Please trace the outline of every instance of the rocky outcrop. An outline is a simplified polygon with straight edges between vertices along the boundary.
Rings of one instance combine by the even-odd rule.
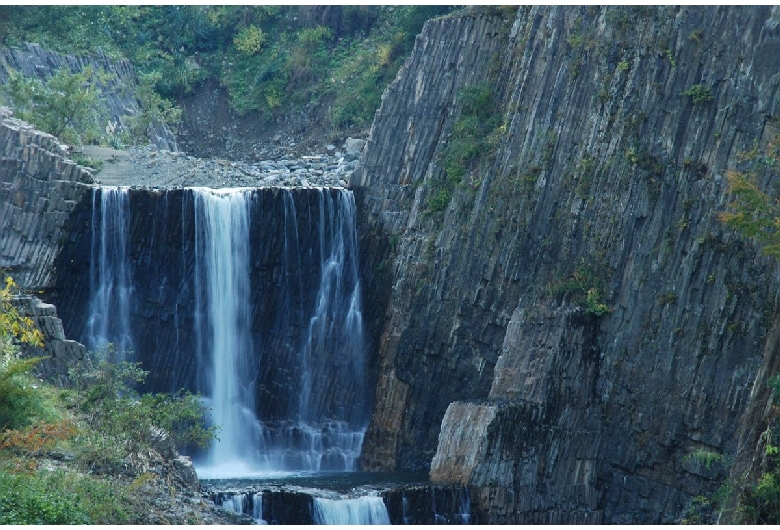
[[[103,74],[100,82],[101,100],[106,106],[109,116],[105,127],[112,127],[117,134],[128,130],[127,119],[140,111],[140,106],[133,93],[137,80],[131,63],[125,59],[113,59],[103,54],[86,56],[64,55],[45,49],[34,43],[26,43],[23,48],[9,48],[0,50],[0,85],[7,82],[9,69],[19,72],[28,77],[46,80],[62,68],[74,73],[78,73],[88,66]],[[149,141],[159,149],[178,151],[175,137],[165,124],[157,123],[148,129]]]
[[[691,464],[697,451],[730,456],[755,448],[769,397],[764,382],[778,358],[773,329],[779,290],[777,265],[718,221],[717,214],[728,206],[727,171],[742,168],[780,132],[780,78],[771,58],[780,45],[780,14],[776,8],[708,8],[532,7],[510,12],[486,7],[427,23],[408,62],[382,100],[362,160],[351,179],[371,230],[395,251],[389,263],[391,292],[379,349],[380,371],[371,426],[366,435],[362,463],[369,469],[423,469],[432,464],[431,479],[470,486],[487,522],[540,522],[664,523],[679,521],[695,495],[711,495],[725,477],[722,469]],[[443,168],[459,133],[464,87],[491,86],[499,120],[478,166],[467,169],[446,205],[430,206],[449,184]],[[760,185],[768,187],[773,173],[759,172]]]
[[[31,318],[37,328],[41,331],[44,343],[42,347],[35,347],[25,344],[23,352],[26,356],[43,358],[36,368],[37,374],[49,381],[64,385],[67,381],[68,371],[75,363],[83,361],[87,358],[86,348],[80,343],[66,338],[61,319],[57,317],[56,306],[44,303],[36,297],[28,295],[24,295],[15,298],[13,302],[20,314]]]
[[[28,124],[12,117],[10,110],[0,108],[0,201],[0,224],[2,232],[0,239],[0,267],[13,276],[18,285],[37,290],[49,287],[53,279],[51,265],[67,235],[65,224],[71,212],[83,196],[87,188],[84,184],[92,182],[92,175],[85,169],[68,159],[65,148],[52,136],[36,130]]]

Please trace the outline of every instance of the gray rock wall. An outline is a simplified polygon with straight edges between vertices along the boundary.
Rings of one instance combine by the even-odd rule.
[[[774,324],[779,284],[776,264],[716,219],[729,200],[725,172],[742,168],[754,144],[763,149],[778,133],[780,75],[773,59],[780,44],[780,13],[772,7],[547,8],[520,8],[516,15],[489,7],[427,23],[409,60],[383,98],[361,164],[352,177],[373,230],[394,243],[390,300],[379,353],[381,369],[372,420],[364,447],[363,464],[370,469],[424,469],[433,461],[432,478],[480,487],[479,502],[492,522],[557,522],[654,523],[679,521],[694,495],[710,495],[725,477],[724,470],[693,465],[689,455],[701,450],[736,457],[755,448],[769,397],[764,382],[777,358]],[[442,157],[459,114],[458,91],[485,78],[492,84],[502,118],[496,144],[442,212],[430,211],[425,201],[443,182]],[[599,318],[581,314],[585,292],[552,294],[551,287],[577,278],[600,291],[598,300],[612,310]],[[762,187],[774,185],[775,172],[760,173]],[[690,90],[698,84],[705,97],[694,100]]]
[[[87,190],[85,183],[92,182],[92,176],[88,171],[67,159],[65,150],[53,136],[35,130],[28,124],[13,118],[9,110],[0,108],[0,225],[2,229],[0,240],[0,267],[13,276],[19,287],[38,290],[51,287],[53,274],[52,264],[67,236],[65,225],[71,212]]]
[[[9,109],[0,107],[0,267],[4,274],[10,275],[22,289],[43,292],[53,286],[54,262],[68,236],[68,219],[85,193],[92,178],[89,172],[67,159],[65,150],[53,136],[36,131],[28,124],[13,118]],[[47,357],[39,364],[39,374],[53,381],[64,382],[70,363],[83,359],[86,352],[82,345],[66,337],[55,307],[33,296],[27,295],[15,299],[15,303],[20,313],[31,317],[44,335],[44,348],[24,347],[26,355]]]

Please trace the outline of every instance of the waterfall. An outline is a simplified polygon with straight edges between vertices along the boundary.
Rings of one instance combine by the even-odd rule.
[[[333,203],[333,196],[319,191],[319,240],[321,271],[320,283],[314,312],[309,322],[307,335],[301,354],[302,361],[299,398],[297,414],[304,422],[321,422],[328,414],[327,406],[333,403],[338,412],[343,420],[353,423],[360,420],[363,412],[359,406],[348,407],[344,399],[349,397],[316,384],[331,368],[324,352],[338,350],[343,368],[340,374],[343,385],[348,386],[350,381],[363,381],[363,338],[362,315],[360,305],[360,284],[358,271],[354,200],[352,194],[342,193],[338,195],[338,208]]]
[[[314,498],[314,520],[316,524],[327,525],[390,525],[390,519],[387,509],[381,497],[375,496],[363,496],[358,498],[342,499],[336,499]]]
[[[166,391],[188,388],[203,395],[218,437],[206,453],[195,457],[200,478],[247,477],[279,472],[355,471],[367,423],[363,330],[354,196],[350,191],[333,189],[226,189],[190,188],[157,194],[123,188],[100,188],[93,194],[89,315],[82,325],[90,348],[113,342],[122,352],[136,345],[136,356],[151,373],[150,389]],[[156,206],[153,216],[128,211],[131,198],[145,207]]]
[[[132,286],[132,280],[127,258],[127,245],[129,214],[128,188],[115,187],[93,188],[92,201],[91,242],[90,255],[90,300],[85,343],[91,351],[103,351],[109,344],[113,344],[115,351],[120,357],[133,348],[130,323],[130,309]]]
[[[206,393],[210,401],[213,423],[219,426],[218,440],[213,443],[208,454],[208,465],[221,467],[227,474],[232,467],[240,470],[257,465],[253,461],[256,451],[262,444],[262,428],[255,415],[254,398],[251,394],[247,374],[251,373],[251,364],[260,361],[254,354],[250,335],[251,323],[248,238],[250,222],[250,191],[241,189],[211,190],[195,189],[196,232],[196,265],[195,282],[199,286],[196,304],[199,308],[198,314],[207,315],[205,319],[199,319],[196,330],[200,352],[199,356],[208,366],[210,376]]]
[[[298,358],[298,387],[290,396],[291,409],[289,415],[292,420],[283,427],[281,445],[284,449],[282,467],[315,471],[330,470],[351,471],[356,469],[365,430],[365,411],[363,407],[364,345],[358,266],[355,199],[350,192],[342,191],[335,196],[318,189],[318,239],[320,278],[314,307],[306,327]],[[293,208],[291,218],[295,217]]]
[[[225,509],[238,513],[249,515],[253,518],[256,524],[268,524],[262,517],[263,507],[263,495],[261,491],[254,493],[220,493],[213,496],[212,499],[215,503]]]

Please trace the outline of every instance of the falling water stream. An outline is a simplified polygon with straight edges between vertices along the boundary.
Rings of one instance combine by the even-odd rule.
[[[199,349],[208,351],[199,355],[200,369],[208,371],[208,386],[204,391],[210,402],[213,423],[219,426],[219,439],[212,445],[201,471],[202,476],[227,476],[239,474],[256,466],[252,453],[262,447],[262,430],[254,413],[253,398],[249,393],[246,378],[254,356],[250,336],[250,295],[248,237],[250,223],[249,190],[217,190],[197,189],[195,194],[196,228],[196,283],[205,286],[206,300],[198,299],[197,304],[206,317],[197,327]]]
[[[87,324],[86,346],[92,351],[104,353],[109,344],[113,346],[115,352],[121,356],[133,349],[129,315],[131,302],[132,282],[130,268],[127,256],[127,242],[129,217],[128,198],[128,188],[116,187],[94,188],[92,196],[92,236],[90,268],[90,315]]]

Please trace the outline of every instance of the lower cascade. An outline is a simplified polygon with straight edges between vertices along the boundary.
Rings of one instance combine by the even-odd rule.
[[[338,499],[314,498],[314,520],[316,524],[333,525],[390,525],[390,519],[387,509],[381,497],[375,496],[363,496],[358,498]]]
[[[195,457],[195,466],[202,479],[251,477],[276,472],[355,471],[367,423],[363,331],[354,198],[350,191],[339,189],[191,188],[159,192],[99,187],[94,191],[90,265],[92,285],[88,319],[81,328],[90,345],[114,342],[129,350],[134,345],[135,356],[150,373],[150,385],[156,390],[176,390],[183,387],[200,392],[211,412],[211,421],[219,427],[218,438],[206,453]],[[153,202],[158,215],[140,220],[133,216],[134,201]],[[150,300],[168,317],[137,315]],[[111,313],[120,315],[121,325],[113,330],[102,324]]]

